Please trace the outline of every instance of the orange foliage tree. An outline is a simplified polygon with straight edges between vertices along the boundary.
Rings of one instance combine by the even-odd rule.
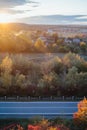
[[[74,119],[78,119],[78,120],[87,122],[87,99],[85,97],[83,100],[78,103],[78,112],[74,113],[73,117]]]

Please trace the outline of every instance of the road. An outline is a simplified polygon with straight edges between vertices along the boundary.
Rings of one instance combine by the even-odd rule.
[[[71,118],[73,114],[73,113],[77,111],[77,106],[78,102],[0,102],[0,118],[27,118],[35,116],[53,117],[59,116],[60,117],[68,117],[66,118],[70,117]]]

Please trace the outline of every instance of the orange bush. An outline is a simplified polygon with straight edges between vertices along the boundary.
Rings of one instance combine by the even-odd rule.
[[[40,126],[36,125],[37,126],[29,125],[28,126],[28,130],[40,130]]]
[[[61,130],[56,128],[58,127],[55,127],[51,126],[50,128],[49,126],[47,130]]]

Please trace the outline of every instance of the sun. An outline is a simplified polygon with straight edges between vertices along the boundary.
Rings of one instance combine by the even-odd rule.
[[[7,14],[0,14],[0,23],[8,23],[13,21],[14,20],[12,16],[13,15]]]

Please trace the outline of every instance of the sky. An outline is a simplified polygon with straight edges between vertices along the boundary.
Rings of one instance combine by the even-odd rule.
[[[39,23],[48,24],[67,24],[87,24],[87,0],[0,0],[0,22],[17,22],[31,23],[41,24]]]

